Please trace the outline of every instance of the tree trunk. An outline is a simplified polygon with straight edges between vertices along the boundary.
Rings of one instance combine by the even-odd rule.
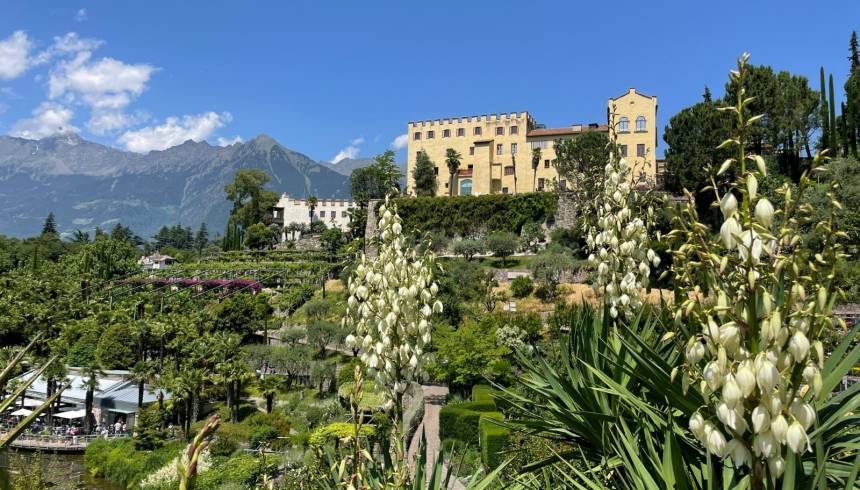
[[[194,393],[192,393],[192,403],[191,416],[192,422],[196,422],[198,420],[199,414],[200,397],[199,396],[200,387],[198,386]]]
[[[141,378],[138,382],[138,397],[137,404],[138,408],[138,412],[139,414],[143,406],[144,390],[144,385],[145,381]]]
[[[266,394],[265,399],[266,397],[266,410],[267,414],[271,414],[272,412],[273,405],[274,393],[270,393],[272,394]]]
[[[46,384],[46,399],[50,399],[55,391],[55,386],[53,377],[49,377]],[[46,423],[49,429],[53,429],[53,403],[48,405],[46,412]]]
[[[230,414],[231,422],[234,422],[233,417],[233,391],[234,387],[233,385],[233,381],[227,381],[225,388],[226,401],[228,410]]]
[[[85,402],[84,434],[88,435],[92,433],[93,427],[94,418],[92,413],[94,393],[94,388],[91,386],[89,386],[86,393]]]

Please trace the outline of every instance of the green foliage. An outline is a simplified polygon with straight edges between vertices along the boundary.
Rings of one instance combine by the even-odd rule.
[[[277,438],[279,434],[278,430],[271,426],[267,425],[258,425],[251,430],[249,438],[249,443],[252,448],[257,448],[269,444]]]
[[[446,150],[446,164],[449,174],[449,196],[453,196],[455,191],[456,183],[456,178],[461,162],[462,155],[451,147]]]
[[[486,231],[506,231],[519,235],[524,224],[531,222],[543,223],[553,221],[557,206],[557,195],[548,191],[515,195],[493,194],[477,196],[400,198],[393,200],[403,221],[403,227],[408,233],[417,230],[422,232],[443,231],[448,235],[466,237],[481,234]]]
[[[270,176],[260,169],[243,169],[237,171],[234,176],[233,181],[227,184],[224,189],[228,200],[233,202],[230,221],[240,225],[246,230],[255,224],[265,222],[270,210],[279,199],[278,194],[263,187],[271,180]]]
[[[495,404],[495,397],[494,395],[498,392],[494,388],[488,385],[482,384],[477,384],[472,387],[471,394],[471,398],[473,402],[491,402]]]
[[[553,245],[563,247],[569,250],[574,257],[585,258],[587,254],[585,252],[586,243],[581,230],[579,227],[561,228],[563,227],[554,227],[550,233],[550,239]]]
[[[273,457],[266,458],[265,464],[256,456],[243,454],[231,457],[214,465],[207,471],[200,474],[196,483],[196,490],[220,490],[224,488],[257,488],[258,484],[262,483],[262,477],[267,474],[271,476],[275,473],[277,466],[277,459]]]
[[[429,371],[438,379],[454,386],[467,388],[487,378],[505,381],[509,373],[510,366],[504,362],[504,357],[510,354],[510,350],[497,342],[496,335],[497,326],[496,321],[489,317],[477,322],[467,319],[457,330],[447,325],[439,325],[436,330],[433,341],[437,350],[435,362],[429,367]]]
[[[350,176],[350,194],[359,204],[361,208],[365,207],[368,200],[384,198],[386,194],[393,190],[396,194],[400,192],[400,180],[402,176],[400,169],[395,162],[395,154],[393,150],[388,150],[382,154],[375,156],[373,165],[353,170]]]
[[[441,439],[456,439],[477,447],[479,440],[479,422],[482,416],[489,416],[499,417],[495,403],[491,401],[483,401],[481,402],[469,402],[444,406],[440,411],[439,419]]]
[[[487,236],[486,241],[487,248],[496,256],[502,258],[502,265],[504,266],[506,259],[516,251],[518,247],[518,241],[517,236],[510,232],[498,231]]]
[[[314,345],[318,349],[319,357],[323,357],[327,347],[331,344],[338,344],[342,343],[343,339],[346,335],[340,324],[332,321],[320,320],[315,320],[307,326],[307,339],[310,344]]]
[[[430,197],[435,196],[438,185],[435,173],[435,166],[425,151],[419,151],[413,171],[414,192],[416,196],[423,197]]]
[[[485,466],[491,469],[495,469],[502,463],[506,456],[503,451],[507,444],[510,436],[510,429],[500,425],[494,421],[503,419],[502,413],[489,413],[479,419],[479,437],[482,460]]]
[[[594,200],[595,192],[602,187],[604,168],[609,160],[611,152],[611,145],[607,133],[596,131],[589,131],[572,138],[566,138],[555,142],[554,147],[556,158],[553,162],[560,176],[576,186],[577,197],[581,202],[588,203]]]
[[[486,250],[486,246],[482,239],[463,239],[455,242],[452,246],[452,251],[454,254],[462,256],[465,260],[471,260],[474,256],[482,253]]]
[[[164,428],[165,423],[169,417],[169,413],[159,409],[158,404],[153,404],[141,411],[138,415],[137,424],[135,428],[135,448],[139,450],[150,450],[159,448],[163,446],[168,436],[167,432]]]
[[[530,295],[534,288],[533,280],[527,276],[518,276],[512,280],[510,284],[511,292],[514,298],[524,298]]]
[[[129,369],[135,361],[135,354],[134,350],[135,344],[132,328],[128,323],[115,323],[107,328],[98,343],[95,353],[96,359],[103,369]]]
[[[350,422],[335,422],[319,428],[313,431],[309,439],[309,445],[319,447],[340,440],[348,438],[353,438],[356,436],[355,425]],[[373,425],[362,425],[360,434],[365,437],[372,438],[375,434],[375,429]]]
[[[552,248],[546,250],[537,256],[529,263],[529,267],[535,280],[545,291],[546,297],[545,299],[551,301],[555,299],[558,287],[562,273],[570,271],[574,268],[574,263],[568,254],[562,252]]]
[[[144,450],[136,450],[134,441],[127,439],[114,439],[108,440],[99,438],[92,441],[88,446],[84,455],[84,463],[87,470],[90,474],[103,478],[115,484],[130,488],[145,478],[148,474],[157,470],[175,458],[182,448],[182,443],[174,442],[152,451]]]
[[[244,242],[245,246],[253,250],[261,250],[273,246],[277,240],[277,231],[274,229],[262,223],[255,223],[246,229],[245,232]]]
[[[289,289],[288,291],[280,293],[276,298],[275,303],[280,310],[287,314],[291,314],[300,308],[307,301],[312,298],[315,290],[314,286],[306,285],[300,285]]]
[[[210,454],[214,457],[227,457],[235,453],[239,446],[238,440],[234,437],[230,435],[220,434],[216,434],[209,446]]]
[[[245,338],[251,335],[258,329],[262,329],[263,323],[269,320],[273,311],[267,300],[267,296],[263,294],[254,294],[241,292],[231,295],[221,302],[212,303],[206,307],[205,313],[212,322],[213,327],[216,331],[236,333]]]

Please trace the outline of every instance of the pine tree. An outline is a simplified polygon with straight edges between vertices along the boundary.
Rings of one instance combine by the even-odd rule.
[[[48,234],[56,235],[57,233],[56,221],[54,213],[50,212],[45,221],[43,227],[41,234],[44,235],[50,235]]]
[[[825,74],[822,66],[820,69],[820,89],[821,101],[820,105],[821,117],[821,127],[822,131],[821,135],[820,146],[822,150],[828,148],[830,139],[829,132],[829,119],[827,95],[825,81]]]
[[[704,102],[711,102],[712,100],[712,95],[710,90],[708,86],[705,86],[704,91],[703,98]]]
[[[414,191],[417,196],[427,196],[431,197],[436,195],[437,185],[435,165],[424,151],[420,151],[417,157],[415,167],[413,171]]]
[[[833,77],[830,73],[829,80],[829,116],[830,138],[830,143],[831,155],[835,156],[838,152],[838,135],[836,123],[834,90]]]

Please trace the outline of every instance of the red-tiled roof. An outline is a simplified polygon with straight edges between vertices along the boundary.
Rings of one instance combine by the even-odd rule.
[[[555,136],[575,134],[593,131],[606,132],[610,131],[607,125],[598,125],[596,128],[588,125],[582,125],[580,126],[573,126],[558,128],[533,129],[527,133],[527,137],[548,136]]]

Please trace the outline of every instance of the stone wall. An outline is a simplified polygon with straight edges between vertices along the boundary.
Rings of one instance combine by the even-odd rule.
[[[554,227],[570,228],[576,225],[577,218],[576,197],[574,192],[558,192],[558,205],[555,217]]]
[[[376,208],[379,200],[371,200],[368,202],[367,213],[367,218],[365,232],[365,253],[368,258],[375,258],[377,253],[377,249],[374,242],[378,232],[378,219],[376,216]]]

